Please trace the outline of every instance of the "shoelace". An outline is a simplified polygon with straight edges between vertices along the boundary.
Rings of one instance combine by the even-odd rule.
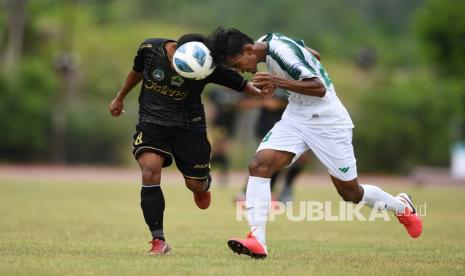
[[[254,229],[254,230],[250,232],[247,234],[247,238],[252,238],[252,237],[256,238],[253,236],[253,232],[257,229]]]

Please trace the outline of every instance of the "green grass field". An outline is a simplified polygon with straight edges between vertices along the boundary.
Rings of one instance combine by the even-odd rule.
[[[165,222],[166,238],[173,249],[172,255],[161,257],[145,256],[150,238],[139,209],[139,185],[124,183],[117,184],[44,182],[39,180],[27,183],[0,180],[0,275],[240,275],[392,275],[396,274],[413,275],[465,275],[465,215],[464,211],[465,189],[458,187],[425,187],[421,188],[392,186],[383,188],[394,193],[403,190],[413,193],[417,204],[426,202],[427,206],[423,236],[416,240],[411,239],[397,221],[355,222],[289,222],[282,215],[268,226],[268,245],[270,254],[267,259],[257,261],[243,255],[235,255],[227,248],[226,241],[231,236],[245,236],[248,230],[247,223],[235,221],[235,207],[231,202],[239,187],[213,188],[213,204],[207,211],[201,211],[194,206],[191,193],[183,186],[172,183],[163,184],[166,201]],[[336,192],[329,186],[297,186],[297,200],[338,200]]]

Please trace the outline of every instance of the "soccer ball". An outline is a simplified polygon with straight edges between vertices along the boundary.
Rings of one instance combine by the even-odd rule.
[[[194,42],[189,42],[182,45],[176,50],[173,56],[173,66],[177,73],[183,77],[190,79],[201,80],[207,77],[214,71],[215,67],[213,60],[210,54],[210,50],[201,42],[193,41]]]

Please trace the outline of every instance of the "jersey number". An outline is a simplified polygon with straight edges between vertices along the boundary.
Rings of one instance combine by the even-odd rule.
[[[134,143],[136,146],[141,144],[143,142],[142,137],[143,139],[143,135],[142,132],[140,132],[137,137]]]

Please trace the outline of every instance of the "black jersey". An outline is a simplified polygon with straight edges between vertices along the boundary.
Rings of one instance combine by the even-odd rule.
[[[236,72],[221,66],[217,66],[211,75],[202,80],[192,80],[181,77],[172,67],[169,60],[164,47],[166,43],[174,40],[160,39],[147,39],[140,46],[134,61],[133,70],[137,72],[142,72],[143,78],[139,100],[139,123],[151,123],[164,126],[174,127],[202,131],[206,131],[205,115],[203,106],[200,95],[203,91],[206,84],[213,83],[228,87],[237,91],[242,91],[248,81]]]

